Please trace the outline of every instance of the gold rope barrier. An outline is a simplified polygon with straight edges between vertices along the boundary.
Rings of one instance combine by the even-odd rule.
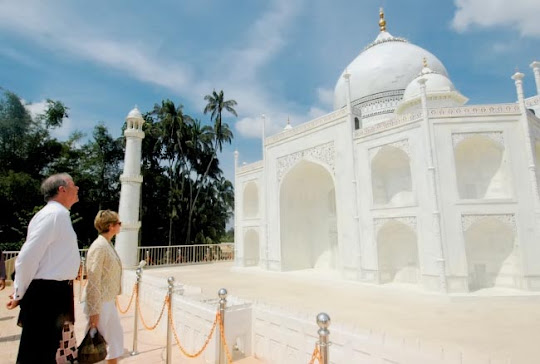
[[[219,320],[220,326],[220,328],[221,342],[226,354],[227,359],[227,363],[229,364],[233,362],[226,340],[224,330],[224,326],[222,320]],[[218,315],[219,317],[219,312]]]
[[[137,308],[138,314],[144,327],[148,330],[154,330],[158,325],[161,320],[162,317],[166,307],[169,301],[169,297],[167,296],[166,296],[159,316],[155,324],[151,326],[147,325],[142,315],[139,301],[139,297],[138,293],[136,293],[136,297],[137,303],[138,301]]]
[[[195,358],[201,355],[208,345],[214,333],[217,323],[219,320],[219,312],[217,313],[210,332],[205,342],[200,350],[193,354],[191,354],[182,346],[174,325],[174,321],[172,317],[172,308],[169,302],[168,315],[169,313],[169,321],[171,325],[173,334],[175,338],[176,343],[182,353],[186,356],[190,358]]]
[[[320,364],[322,364],[322,358],[321,353],[319,349],[319,346],[316,344],[310,360],[309,363],[310,364],[314,364],[316,359],[319,363]]]
[[[125,310],[121,308],[121,307],[118,301],[118,298],[115,299],[116,306],[121,314],[123,314],[127,313],[131,306],[136,292],[137,287],[137,283],[135,283],[133,288],[131,296],[127,307]]]

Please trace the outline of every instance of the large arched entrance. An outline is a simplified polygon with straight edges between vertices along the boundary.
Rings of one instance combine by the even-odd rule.
[[[338,265],[338,252],[335,191],[333,178],[325,168],[318,164],[306,161],[301,161],[284,177],[280,190],[280,230],[282,270],[295,270],[312,268],[321,269],[336,269]]]
[[[468,267],[469,289],[470,291],[497,286],[515,286],[514,277],[518,272],[519,267],[517,254],[514,250],[514,243],[515,235],[511,228],[505,223],[494,217],[485,217],[472,224],[465,232],[465,244]]]
[[[377,246],[380,283],[396,282],[405,283],[417,283],[420,275],[419,264],[417,241],[416,233],[408,226],[398,221],[389,221],[381,227],[377,235]]]

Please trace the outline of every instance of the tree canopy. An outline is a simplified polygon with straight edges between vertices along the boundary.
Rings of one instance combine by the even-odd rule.
[[[142,222],[141,235],[142,245],[168,245],[219,242],[226,234],[226,223],[232,215],[234,203],[233,184],[224,177],[219,164],[218,154],[224,145],[231,143],[233,136],[229,126],[221,121],[224,110],[236,117],[236,100],[224,100],[224,92],[214,93],[205,97],[208,102],[204,112],[210,112],[212,118],[205,123],[186,114],[181,104],[165,99],[144,114],[145,120],[141,172],[143,176],[140,213]],[[32,118],[19,96],[9,91],[0,88],[0,203],[0,248],[17,249],[24,240],[28,223],[37,210],[44,205],[39,189],[41,181],[50,174],[62,172],[71,174],[79,188],[79,202],[72,207],[72,218],[81,248],[88,246],[97,234],[93,226],[94,216],[99,209],[118,209],[120,186],[119,178],[123,167],[124,138],[113,138],[103,122],[98,122],[89,138],[76,130],[67,140],[61,141],[51,136],[51,130],[60,127],[69,110],[62,102],[48,99],[45,113]]]

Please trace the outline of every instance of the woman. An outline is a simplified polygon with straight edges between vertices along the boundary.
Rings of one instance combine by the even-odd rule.
[[[121,226],[118,214],[110,210],[100,210],[95,218],[94,225],[100,236],[91,244],[87,257],[87,277],[85,313],[89,318],[89,326],[97,328],[108,344],[108,351],[106,359],[108,364],[117,363],[118,358],[124,353],[123,342],[123,332],[115,303],[116,296],[121,293],[121,283],[122,265],[119,257],[111,241],[114,236],[119,233]]]

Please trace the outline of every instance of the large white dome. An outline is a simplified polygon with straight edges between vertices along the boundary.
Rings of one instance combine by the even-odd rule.
[[[423,68],[422,59],[426,59],[432,70],[447,77],[447,72],[441,61],[427,50],[410,43],[404,39],[394,37],[383,28],[373,43],[367,46],[346,68],[340,76],[335,87],[334,98],[334,110],[345,107],[347,98],[346,83],[343,76],[346,72],[350,74],[350,83],[351,101],[353,105],[367,101],[375,100],[380,97],[391,96],[387,93],[400,97],[407,86],[419,73]]]

